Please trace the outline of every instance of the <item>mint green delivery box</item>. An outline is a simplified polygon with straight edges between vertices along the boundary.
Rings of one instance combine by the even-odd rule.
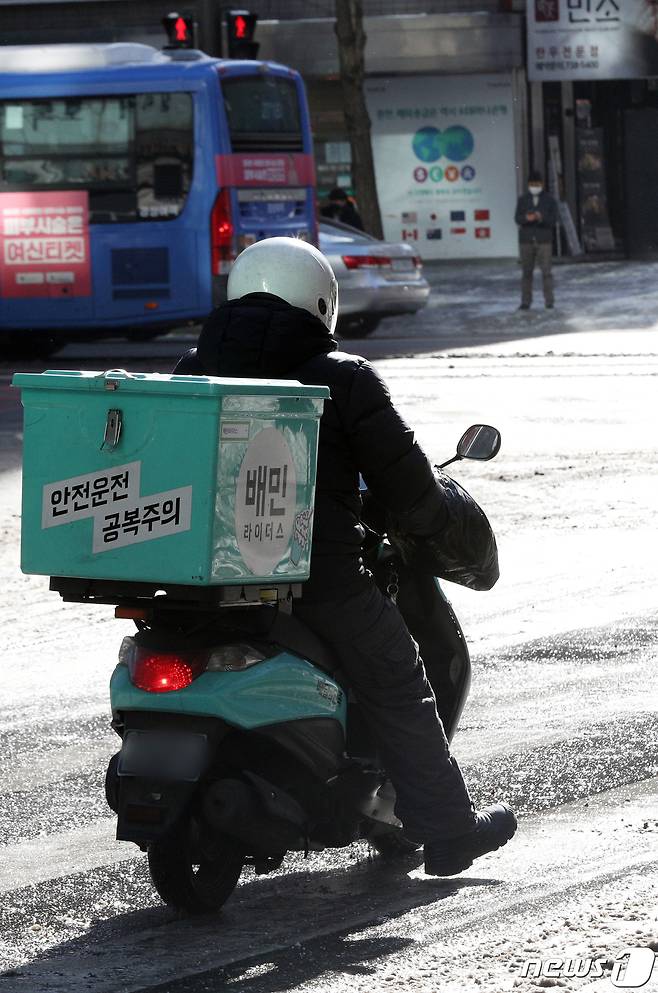
[[[112,371],[108,372],[48,371],[41,374],[15,374],[12,384],[21,388],[24,411],[24,446],[21,567],[25,573],[96,579],[198,585],[231,585],[302,582],[309,574],[319,421],[328,388],[304,386],[294,381],[246,380]]]

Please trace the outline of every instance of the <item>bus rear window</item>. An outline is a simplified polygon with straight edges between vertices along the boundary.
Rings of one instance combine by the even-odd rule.
[[[258,75],[238,77],[222,80],[222,88],[233,152],[264,150],[283,151],[303,151],[298,91],[294,81],[279,77]]]
[[[193,115],[192,96],[188,93],[145,93],[126,96],[60,98],[0,102],[0,192],[63,189],[84,189],[89,191],[90,219],[92,223],[105,223],[174,218],[182,211],[192,179],[193,159]]]

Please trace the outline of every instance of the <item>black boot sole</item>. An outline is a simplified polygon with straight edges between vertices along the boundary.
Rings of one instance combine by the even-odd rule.
[[[495,846],[478,849],[476,845],[471,851],[464,851],[458,854],[447,852],[443,855],[437,855],[431,856],[425,860],[425,874],[433,876],[451,876],[459,874],[472,866],[474,860],[486,854],[498,850],[506,845],[516,833],[517,825],[516,820],[506,834]]]

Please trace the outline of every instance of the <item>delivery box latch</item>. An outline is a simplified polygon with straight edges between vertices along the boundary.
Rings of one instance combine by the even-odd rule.
[[[101,447],[101,451],[105,450],[112,451],[117,447],[120,439],[122,428],[122,413],[120,409],[113,408],[108,410],[107,415],[103,440]]]

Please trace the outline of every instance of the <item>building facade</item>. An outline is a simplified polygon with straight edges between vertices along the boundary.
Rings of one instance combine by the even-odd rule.
[[[513,206],[530,167],[542,169],[550,186],[568,206],[575,237],[587,254],[650,254],[658,249],[658,199],[653,194],[653,153],[658,137],[658,0],[424,0],[363,0],[366,34],[366,90],[371,119],[377,181],[386,235],[414,239],[428,259],[515,254]],[[342,102],[332,0],[254,0],[246,5],[258,15],[259,58],[281,61],[298,69],[306,80],[314,130],[320,194],[335,186],[351,187],[350,156]],[[159,0],[35,0],[0,0],[0,44],[131,40],[160,46],[163,39],[161,17],[170,10]],[[184,7],[196,20],[198,46],[215,55],[226,51],[221,22],[233,4],[191,0]],[[564,230],[558,240],[559,251],[575,250]]]
[[[372,14],[366,18],[366,94],[371,121],[375,171],[385,236],[393,240],[412,240],[425,258],[513,256],[516,252],[516,229],[512,216],[527,154],[527,109],[522,18],[492,5],[490,10],[423,13]],[[350,163],[333,18],[321,18],[263,22],[258,26],[262,56],[293,65],[306,79],[314,130],[320,195],[334,186],[351,188]]]

